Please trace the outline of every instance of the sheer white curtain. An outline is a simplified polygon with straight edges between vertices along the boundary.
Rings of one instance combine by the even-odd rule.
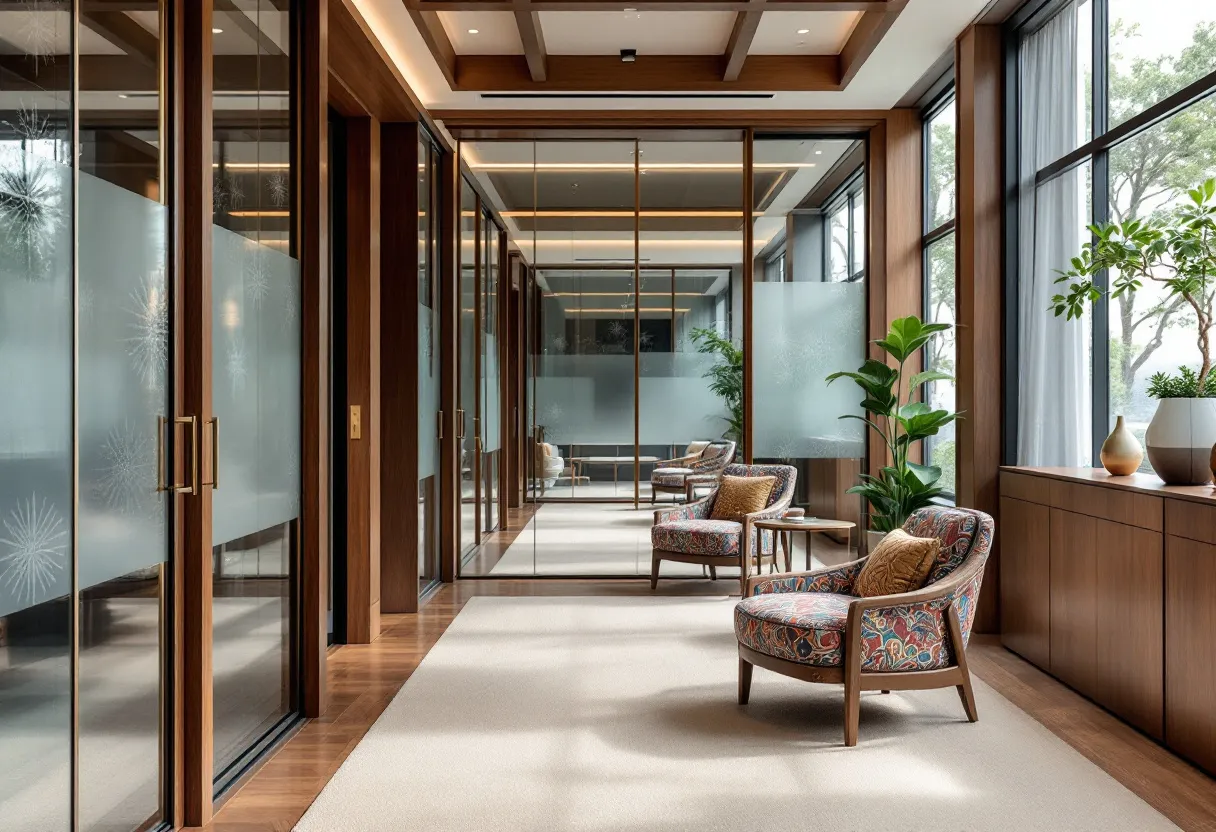
[[[1089,353],[1090,323],[1055,318],[1049,309],[1051,297],[1058,292],[1056,269],[1065,268],[1084,242],[1087,224],[1085,167],[1077,168],[1035,188],[1035,173],[1079,146],[1078,81],[1079,77],[1077,5],[1075,1],[1022,43],[1019,59],[1021,96],[1019,212],[1019,414],[1018,463],[1024,465],[1063,466],[1089,466],[1092,457]]]

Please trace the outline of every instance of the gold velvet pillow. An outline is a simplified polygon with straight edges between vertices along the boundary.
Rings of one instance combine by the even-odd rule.
[[[723,476],[709,519],[741,522],[744,515],[763,510],[767,505],[769,497],[778,479],[772,476],[748,477]]]
[[[900,528],[887,534],[870,555],[857,578],[854,587],[855,594],[861,597],[870,597],[909,592],[923,587],[940,552],[941,542],[935,538],[922,538],[911,536]]]

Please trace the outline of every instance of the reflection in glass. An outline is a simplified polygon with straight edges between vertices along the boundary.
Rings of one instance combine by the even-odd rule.
[[[439,328],[438,305],[438,223],[437,214],[439,181],[437,148],[424,133],[418,143],[418,287],[418,406],[420,417],[418,421],[418,470],[419,492],[418,517],[418,551],[420,590],[440,579],[438,535],[439,489],[439,442],[435,425],[439,409],[440,357],[438,348]]]
[[[71,698],[70,606],[72,563],[72,357],[73,345],[71,63],[68,53],[72,29],[69,3],[49,3],[4,14],[25,20],[22,37],[5,38],[6,66],[15,69],[21,82],[0,84],[0,303],[0,410],[0,755],[5,767],[0,783],[0,826],[24,832],[67,830],[70,810]]]
[[[757,255],[752,312],[753,346],[753,458],[758,462],[778,462],[799,468],[796,503],[815,515],[861,522],[861,499],[845,491],[857,481],[865,455],[863,424],[840,416],[861,413],[855,390],[825,383],[829,373],[857,368],[864,360],[866,333],[864,269],[864,210],[860,205],[865,184],[864,145],[860,142],[776,137],[756,139],[753,154],[757,170],[782,170],[787,172],[776,187],[767,188],[756,178],[753,204]],[[780,259],[785,262],[779,274],[758,265]],[[832,170],[840,174],[835,190],[823,181]]]
[[[926,250],[928,276],[927,321],[955,325],[956,284],[955,279],[955,237],[952,233],[933,242]],[[937,435],[925,440],[925,453],[929,463],[943,469],[939,485],[948,493],[954,493],[956,485],[956,461],[955,424],[950,424]],[[927,347],[927,369],[952,375],[956,375],[956,331],[951,329],[935,336]],[[953,381],[940,381],[927,384],[927,400],[934,409],[955,410],[955,385]]]
[[[461,493],[460,543],[462,552],[469,553],[478,541],[479,525],[479,455],[476,448],[476,423],[479,401],[478,378],[478,345],[477,316],[479,296],[478,272],[480,261],[478,245],[478,197],[468,181],[462,177],[461,192],[459,296],[460,300],[459,387],[461,422],[458,426]]]
[[[300,497],[301,330],[300,275],[291,240],[291,74],[289,13],[271,0],[258,0],[245,10],[215,11],[213,48],[217,74],[228,79],[214,94],[212,290],[213,406],[219,424],[198,426],[205,448],[214,440],[219,447],[219,484],[213,495],[213,660],[215,771],[219,786],[298,709],[295,675],[297,635],[291,609],[297,562]]]
[[[481,278],[482,296],[481,310],[482,314],[481,403],[480,423],[482,440],[482,489],[484,508],[482,517],[483,529],[488,532],[494,530],[498,523],[498,478],[501,452],[500,415],[500,373],[498,347],[499,307],[499,229],[486,212],[482,218],[484,254]]]

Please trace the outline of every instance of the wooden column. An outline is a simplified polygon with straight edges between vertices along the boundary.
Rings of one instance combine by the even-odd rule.
[[[178,295],[175,299],[179,351],[176,357],[175,416],[195,418],[194,428],[172,425],[175,483],[189,482],[192,478],[190,459],[192,441],[196,443],[212,414],[211,292],[212,212],[212,0],[177,0],[174,9],[176,51],[171,145],[176,163],[173,174],[178,204],[172,228]],[[211,820],[213,801],[212,566],[212,488],[202,486],[197,493],[176,495],[179,572],[175,575],[174,588],[177,603],[178,649],[176,675],[178,686],[177,780],[178,818],[183,826],[202,826]]]
[[[957,220],[957,409],[965,414],[957,426],[957,503],[997,515],[999,507],[998,477],[1001,445],[1002,243],[1002,38],[999,26],[972,26],[958,38],[956,49],[958,215]],[[977,609],[975,627],[979,633],[999,632],[998,582],[1000,554],[994,540]]]
[[[917,110],[898,109],[890,111],[884,122],[871,130],[869,141],[867,207],[870,247],[867,263],[869,341],[882,337],[894,319],[911,315],[923,316],[923,270],[921,250],[922,226],[922,126]],[[876,477],[890,456],[880,437],[870,431],[868,435],[869,473]],[[882,349],[870,344],[868,356],[880,360],[888,359]],[[907,368],[913,374],[921,369],[918,364]]]
[[[296,37],[295,175],[296,179],[293,246],[301,265],[302,337],[302,511],[300,521],[300,607],[302,710],[304,717],[319,718],[325,709],[328,600],[329,490],[329,413],[331,405],[328,378],[329,351],[328,126],[328,0],[303,0],[295,5],[292,16]]]
[[[348,643],[370,643],[380,634],[381,434],[380,391],[381,376],[380,261],[380,124],[375,118],[347,119],[346,166],[347,188],[346,268],[347,282],[347,487],[347,580],[346,639]]]
[[[380,296],[381,347],[383,359],[380,364],[381,418],[381,609],[387,613],[417,612],[419,591],[419,501],[418,460],[419,418],[424,418],[433,425],[434,414],[419,414],[417,398],[418,384],[419,223],[418,210],[418,126],[414,123],[386,123],[381,126],[381,192],[391,197],[382,201],[380,232],[382,273],[390,277],[382,282]]]

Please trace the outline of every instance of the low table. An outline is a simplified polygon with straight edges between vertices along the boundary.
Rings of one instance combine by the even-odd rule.
[[[855,522],[816,518],[803,520],[780,518],[756,520],[752,525],[758,530],[771,530],[775,532],[785,553],[785,561],[786,571],[792,571],[793,545],[793,535],[796,531],[805,533],[806,555],[806,570],[811,571],[811,535],[815,533],[824,533],[834,531],[845,531],[847,535],[847,545],[851,552],[852,531],[856,526]],[[757,566],[758,575],[760,572],[760,562]],[[774,565],[776,560],[774,552]]]
[[[614,470],[614,485],[618,483],[620,465],[636,465],[651,464],[659,461],[659,457],[649,456],[641,456],[637,457],[631,456],[590,456],[586,457],[571,457],[572,475],[576,478],[584,478],[583,470],[586,465],[612,465]]]

